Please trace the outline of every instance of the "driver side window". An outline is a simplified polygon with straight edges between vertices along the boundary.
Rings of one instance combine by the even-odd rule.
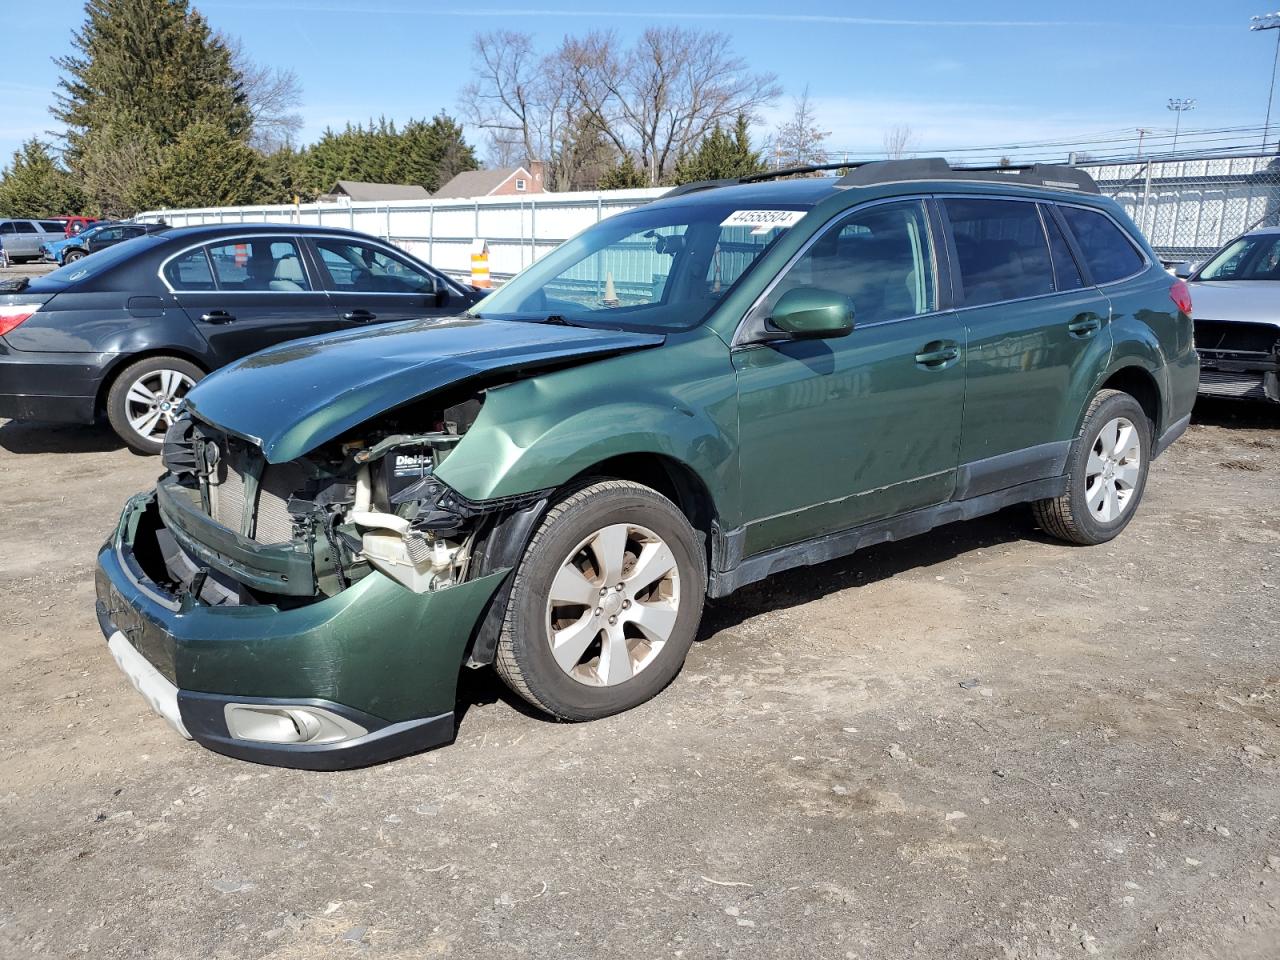
[[[320,258],[331,279],[330,289],[339,292],[357,293],[430,294],[436,291],[435,279],[430,275],[374,246],[345,240],[317,238],[313,241]]]
[[[829,290],[845,295],[852,302],[855,324],[862,325],[926,314],[937,310],[935,271],[926,212],[922,201],[904,201],[873,205],[850,213],[817,238],[774,287],[756,311],[757,318],[769,318],[778,300],[789,291],[803,288]]]

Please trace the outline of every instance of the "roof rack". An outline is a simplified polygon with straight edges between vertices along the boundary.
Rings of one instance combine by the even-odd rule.
[[[1099,194],[1100,190],[1092,177],[1081,169],[1062,165],[1041,164],[953,167],[943,157],[898,160],[870,161],[852,161],[791,167],[734,178],[702,181],[681,185],[668,192],[665,197],[674,197],[717,187],[751,183],[825,171],[848,170],[836,183],[839,187],[865,186],[896,181],[957,179],[1008,183]]]

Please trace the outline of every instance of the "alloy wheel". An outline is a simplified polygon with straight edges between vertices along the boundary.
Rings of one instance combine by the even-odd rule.
[[[1128,418],[1118,417],[1107,422],[1102,428],[1091,449],[1086,466],[1086,485],[1085,498],[1092,516],[1098,521],[1109,523],[1119,518],[1130,505],[1141,474],[1141,437],[1135,425]]]
[[[125,398],[125,412],[131,428],[142,438],[151,441],[161,440],[173,421],[184,397],[195,381],[179,370],[161,369],[148,372],[131,384]]]
[[[551,586],[547,603],[546,628],[552,655],[561,670],[580,683],[593,686],[612,686],[628,681],[655,661],[675,628],[680,602],[680,579],[676,559],[667,544],[651,530],[635,524],[620,523],[606,526],[581,541],[561,564]]]

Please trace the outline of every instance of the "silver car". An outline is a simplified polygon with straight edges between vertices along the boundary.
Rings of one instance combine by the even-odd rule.
[[[1195,345],[1201,360],[1199,394],[1280,402],[1280,227],[1269,227],[1248,232],[1227,244],[1194,271],[1189,264],[1178,264],[1174,272],[1188,279],[1193,308]]]
[[[56,220],[6,219],[0,221],[0,242],[11,261],[15,262],[38,259],[42,256],[41,247],[44,243],[65,237],[66,223]]]

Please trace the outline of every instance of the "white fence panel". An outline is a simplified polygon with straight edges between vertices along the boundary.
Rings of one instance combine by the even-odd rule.
[[[583,229],[608,216],[639,206],[667,192],[665,188],[614,191],[544,194],[521,197],[490,197],[464,200],[318,203],[314,204],[154,210],[137,215],[139,220],[163,220],[176,227],[210,223],[298,223],[356,230],[388,240],[446,272],[461,277],[469,276],[473,240],[485,240],[489,250],[491,275],[497,282],[508,278]]]

